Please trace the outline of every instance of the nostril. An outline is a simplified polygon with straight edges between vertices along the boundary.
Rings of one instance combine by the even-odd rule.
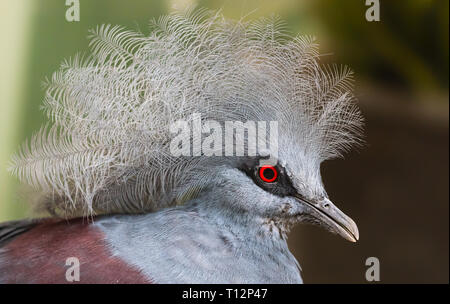
[[[326,203],[322,206],[326,209],[328,209],[330,206],[330,204],[328,203]]]

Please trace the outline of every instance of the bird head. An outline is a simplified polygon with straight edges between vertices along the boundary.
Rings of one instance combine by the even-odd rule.
[[[257,219],[265,223],[273,224],[285,232],[289,230],[295,223],[311,223],[322,227],[352,242],[356,242],[359,237],[358,229],[354,221],[340,210],[329,198],[322,182],[320,167],[322,162],[320,146],[310,129],[304,137],[300,131],[306,129],[299,120],[289,122],[285,119],[279,121],[277,132],[270,134],[271,144],[276,146],[276,151],[262,149],[263,155],[232,157],[215,157],[203,155],[199,159],[199,163],[183,183],[183,189],[188,192],[195,188],[199,193],[194,196],[206,196],[202,202],[220,207],[221,211],[228,210],[234,215],[242,215]],[[239,151],[237,145],[245,142],[249,152],[249,146],[258,141],[249,139],[252,130],[247,130],[246,137],[241,140],[236,139],[239,134],[232,134],[233,138],[223,141],[233,143],[233,151]],[[219,146],[213,154],[220,155],[227,149],[225,145]],[[231,134],[225,130],[224,135]]]
[[[207,196],[206,202],[214,203],[243,216],[276,222],[283,226],[302,221],[317,223],[353,242],[358,239],[358,230],[354,222],[342,212],[329,200],[321,179],[320,166],[323,161],[340,157],[353,146],[361,143],[362,118],[352,94],[352,71],[345,67],[320,65],[318,48],[313,37],[291,36],[284,29],[284,24],[277,19],[262,19],[255,21],[234,21],[224,18],[220,13],[203,10],[187,10],[151,22],[152,30],[148,36],[116,26],[104,25],[91,31],[91,56],[87,58],[77,57],[64,63],[48,82],[44,107],[54,125],[43,129],[13,159],[12,172],[48,195],[45,205],[66,215],[102,213],[141,213],[181,204],[201,196]],[[247,148],[256,143],[248,136],[226,134],[226,122],[276,123],[276,132],[257,128],[258,140],[269,133],[269,152],[258,148],[242,155],[226,155],[227,143],[233,141],[232,151],[236,151],[238,142]],[[189,142],[189,148],[176,152],[178,145],[173,138],[181,135]],[[217,140],[203,142],[198,135],[198,128]],[[201,114],[198,126],[195,113]]]
[[[312,223],[355,243],[359,237],[358,229],[354,221],[340,210],[328,197],[323,185],[318,167],[300,167],[297,159],[288,159],[280,158],[275,165],[261,165],[257,157],[239,162],[236,167],[228,166],[221,166],[215,169],[215,174],[210,176],[207,190],[207,200],[209,204],[219,204],[222,209],[231,209],[233,214],[244,214],[250,217],[260,219],[262,223],[275,225],[285,233],[293,226],[298,223]]]

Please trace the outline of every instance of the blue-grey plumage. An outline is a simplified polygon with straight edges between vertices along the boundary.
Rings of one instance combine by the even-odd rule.
[[[251,224],[256,227],[228,227],[220,221],[227,219],[215,219],[201,212],[192,211],[190,205],[141,216],[121,215],[102,219],[95,222],[107,237],[107,242],[112,253],[138,269],[153,282],[158,283],[302,283],[298,263],[287,247],[286,240],[277,235],[275,236],[268,232],[269,227],[259,226],[258,220]]]
[[[290,197],[280,198],[255,187],[253,181],[237,169],[224,169],[211,183],[210,191],[206,191],[184,205],[141,216],[134,215],[109,217],[95,222],[105,234],[112,251],[129,263],[136,266],[156,282],[169,283],[301,283],[300,268],[296,260],[289,250],[286,241],[286,234],[290,226],[298,221],[312,220],[321,221],[333,231],[354,242],[358,237],[358,232],[355,224],[331,205],[324,210],[334,219],[328,222],[327,216],[315,215],[313,209],[322,207],[312,207]]]

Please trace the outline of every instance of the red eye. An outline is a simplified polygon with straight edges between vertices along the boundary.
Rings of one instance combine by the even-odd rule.
[[[263,166],[259,169],[259,175],[262,180],[269,183],[274,182],[277,178],[277,174],[278,176],[277,170],[275,167],[267,165]]]

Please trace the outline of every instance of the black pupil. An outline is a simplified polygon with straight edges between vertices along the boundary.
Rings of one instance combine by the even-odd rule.
[[[275,174],[273,169],[267,168],[263,171],[263,175],[266,179],[270,180],[273,179]]]

